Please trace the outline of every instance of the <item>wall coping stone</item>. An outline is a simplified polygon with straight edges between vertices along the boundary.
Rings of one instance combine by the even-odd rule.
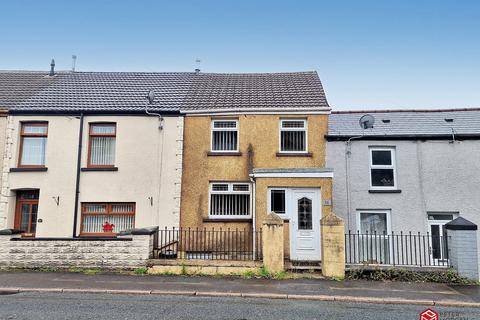
[[[44,237],[42,238],[14,238],[10,240],[13,241],[131,241],[134,239],[130,238],[125,238],[105,237],[91,237],[85,238],[87,237],[79,238],[68,238],[48,237]]]
[[[159,231],[159,227],[157,226],[154,227],[136,228],[120,232],[118,235],[120,236],[131,235],[151,235]]]
[[[462,217],[458,217],[452,221],[444,225],[447,230],[477,230],[478,226],[470,221]]]
[[[0,235],[11,235],[22,234],[23,232],[22,230],[12,229],[2,229],[4,230],[0,230]]]
[[[270,212],[263,221],[263,224],[266,225],[274,225],[281,226],[284,224],[283,219],[273,212]]]

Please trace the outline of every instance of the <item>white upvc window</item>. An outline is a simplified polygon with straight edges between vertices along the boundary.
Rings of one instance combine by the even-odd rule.
[[[307,120],[303,119],[281,119],[280,122],[280,138],[279,136],[280,152],[283,153],[306,153],[308,144],[307,125]]]
[[[397,189],[397,182],[395,154],[395,148],[391,147],[370,147],[370,185],[371,189],[382,190],[392,190]]]
[[[239,152],[238,126],[238,120],[232,119],[219,119],[217,120],[212,120],[211,127],[212,134],[211,137],[211,152]]]
[[[211,182],[209,189],[210,194],[209,201],[209,218],[223,218],[227,219],[244,218],[251,218],[251,186],[249,183],[239,182]]]
[[[287,210],[287,203],[288,189],[286,188],[269,188],[268,199],[268,206],[267,210],[268,213],[273,212],[281,216],[286,216]]]

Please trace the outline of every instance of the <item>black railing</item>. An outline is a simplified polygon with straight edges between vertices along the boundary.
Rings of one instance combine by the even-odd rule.
[[[346,254],[346,264],[381,265],[429,267],[448,267],[448,239],[446,236],[415,233],[410,232],[406,233],[394,233],[386,234],[353,232],[349,231],[345,236]]]
[[[175,228],[171,229],[160,229],[158,232],[158,239],[154,244],[154,257],[160,259],[181,259],[214,260],[262,260],[262,235],[261,231],[252,231],[248,229],[217,229],[213,228],[209,229],[193,228]]]

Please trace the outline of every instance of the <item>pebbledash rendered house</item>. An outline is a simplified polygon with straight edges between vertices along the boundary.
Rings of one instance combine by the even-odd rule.
[[[417,256],[418,260],[402,257],[410,264],[444,265],[448,263],[446,224],[458,217],[464,218],[476,224],[480,224],[480,109],[454,109],[450,110],[401,110],[381,111],[377,110],[334,112],[330,115],[327,139],[327,165],[335,169],[335,178],[333,186],[334,211],[345,220],[346,231],[362,234],[377,235],[369,254],[364,248],[366,260],[376,260],[385,263],[402,263],[402,258],[393,254],[401,249],[409,252],[412,257]],[[375,120],[373,128],[362,129],[359,125],[360,117],[369,113]],[[414,249],[428,256],[418,257]],[[354,250],[362,250],[362,240]],[[417,234],[431,235],[426,238]]]

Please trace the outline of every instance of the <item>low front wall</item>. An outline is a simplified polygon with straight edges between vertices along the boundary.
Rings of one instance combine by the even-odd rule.
[[[9,268],[68,268],[72,267],[87,268],[128,269],[139,267],[146,266],[153,250],[153,235],[131,235],[108,239],[71,239],[51,238],[23,239],[18,235],[0,235],[0,267]]]

